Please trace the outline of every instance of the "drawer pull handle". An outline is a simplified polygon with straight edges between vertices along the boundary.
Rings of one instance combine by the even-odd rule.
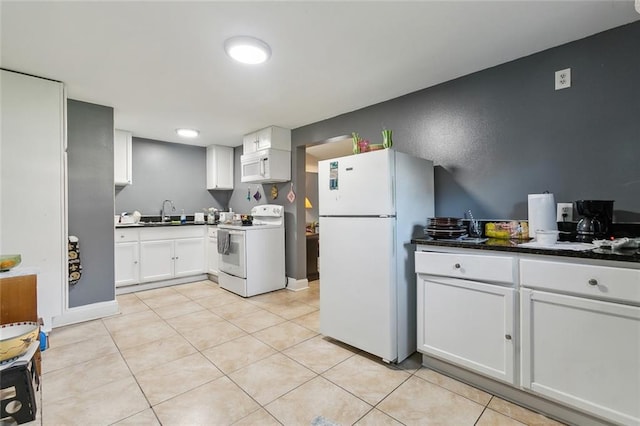
[[[509,334],[506,334],[505,337],[506,340],[511,340],[512,338],[513,337]]]
[[[457,263],[453,266],[457,269],[460,269],[461,267],[462,266],[458,263]]]
[[[595,279],[589,279],[588,284],[592,286],[596,286],[598,285],[598,281]]]

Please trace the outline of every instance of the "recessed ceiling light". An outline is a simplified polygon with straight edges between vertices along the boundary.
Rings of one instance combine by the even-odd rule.
[[[194,138],[198,136],[199,135],[199,131],[194,129],[180,128],[175,130],[177,131],[176,132],[179,136],[187,138]]]
[[[226,53],[235,60],[247,64],[259,64],[268,60],[271,54],[271,50],[268,44],[256,38],[248,36],[237,36],[228,39],[225,41],[224,46]]]

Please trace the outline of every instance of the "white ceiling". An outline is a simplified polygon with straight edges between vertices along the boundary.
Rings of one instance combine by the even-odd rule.
[[[68,98],[114,107],[115,127],[133,132],[134,136],[197,145],[241,145],[243,134],[271,125],[295,128],[396,97],[640,19],[632,0],[580,1],[376,1],[261,2],[167,1],[116,2],[110,1],[1,1],[1,66],[5,68],[65,82]],[[252,35],[269,43],[273,52],[271,59],[260,67],[233,63],[223,52],[223,40],[235,35]],[[201,135],[196,141],[181,141],[173,131],[180,126],[200,129]]]

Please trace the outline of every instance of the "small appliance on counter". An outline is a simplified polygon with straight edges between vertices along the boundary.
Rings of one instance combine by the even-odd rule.
[[[578,241],[591,242],[595,239],[601,239],[609,237],[613,216],[613,205],[614,201],[610,200],[579,200],[575,202],[577,212],[582,217],[579,221],[576,228]]]

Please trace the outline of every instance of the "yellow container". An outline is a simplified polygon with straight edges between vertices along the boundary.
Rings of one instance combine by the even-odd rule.
[[[509,222],[490,222],[485,224],[485,236],[490,238],[505,239],[511,239],[528,240],[529,236],[528,221],[511,221]]]

